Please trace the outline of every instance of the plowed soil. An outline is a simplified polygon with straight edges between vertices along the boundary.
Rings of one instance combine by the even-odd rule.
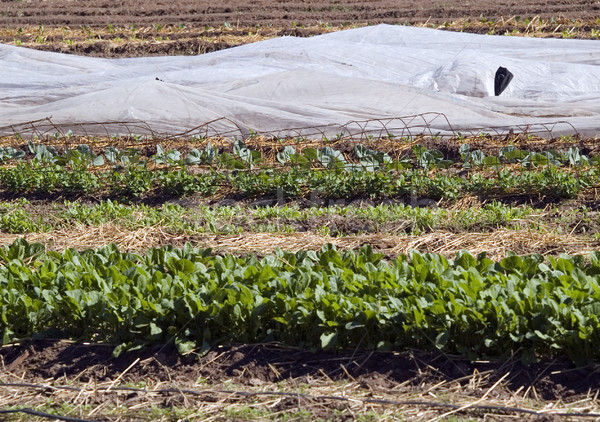
[[[3,0],[0,4],[0,26],[31,25],[81,26],[134,25],[140,26],[185,24],[199,27],[210,26],[220,26],[227,22],[233,25],[290,28],[300,26],[313,26],[324,22],[333,26],[348,23],[414,23],[426,21],[439,23],[466,17],[476,19],[481,17],[490,18],[521,16],[548,18],[587,18],[600,13],[600,4],[593,0],[566,1],[532,0],[527,1],[501,0],[458,1],[444,0],[348,0],[240,0],[200,2],[195,0],[175,0],[137,1],[132,0],[106,1],[39,0],[11,1]]]
[[[153,2],[128,0],[114,1],[32,0],[19,1],[1,0],[0,5],[0,42],[21,45],[36,49],[103,57],[127,57],[161,55],[195,55],[283,35],[310,36],[351,27],[384,23],[417,25],[480,33],[504,34],[552,37],[576,37],[599,38],[597,19],[600,14],[600,3],[594,0],[564,1],[533,0],[519,2],[511,0],[452,1],[448,0],[328,0],[238,0],[223,2],[200,2],[192,0],[158,0]]]

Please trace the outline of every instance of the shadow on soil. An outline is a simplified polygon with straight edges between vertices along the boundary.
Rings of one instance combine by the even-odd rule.
[[[519,361],[490,361],[474,363],[460,357],[411,351],[405,352],[376,352],[368,350],[357,350],[344,353],[315,352],[269,344],[213,347],[204,357],[193,354],[181,356],[172,345],[148,347],[138,351],[125,353],[117,358],[112,356],[113,347],[109,345],[86,344],[55,340],[29,340],[18,344],[0,347],[2,372],[23,376],[30,382],[66,377],[84,382],[94,380],[99,382],[113,380],[120,376],[123,382],[137,383],[148,380],[173,382],[188,385],[200,382],[213,383],[231,380],[240,385],[258,385],[286,380],[301,382],[318,379],[347,380],[358,380],[364,388],[389,389],[403,383],[410,387],[425,387],[437,384],[442,381],[469,384],[476,373],[483,381],[483,388],[490,386],[499,379],[506,376],[508,392],[534,387],[540,398],[547,400],[563,399],[584,394],[597,389],[600,369],[597,365],[578,367],[565,361],[542,362],[526,366]]]

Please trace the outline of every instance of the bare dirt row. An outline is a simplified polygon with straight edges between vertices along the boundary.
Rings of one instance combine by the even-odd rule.
[[[90,25],[94,26],[121,25],[183,24],[198,26],[221,26],[226,22],[232,25],[274,27],[312,26],[323,22],[333,25],[350,24],[405,23],[415,23],[427,21],[439,23],[466,17],[476,19],[481,17],[492,18],[516,16],[538,16],[544,18],[587,18],[600,13],[600,4],[592,0],[564,1],[533,0],[520,2],[511,0],[454,1],[444,0],[354,0],[347,1],[333,0],[236,0],[224,2],[199,2],[192,0],[163,0],[138,2],[133,0],[80,2],[66,0],[40,1],[0,1],[0,26],[31,25],[50,25],[67,26]]]

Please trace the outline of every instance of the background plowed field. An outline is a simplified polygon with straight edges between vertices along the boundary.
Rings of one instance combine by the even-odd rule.
[[[201,2],[190,0],[143,2],[128,0],[115,2],[55,0],[43,1],[0,1],[0,42],[44,50],[104,57],[129,57],[155,55],[189,55],[200,54],[283,35],[310,36],[345,28],[383,23],[417,25],[480,33],[522,35],[552,37],[598,37],[596,17],[600,12],[600,4],[592,0],[570,1],[528,1],[520,2],[508,0],[459,1],[369,0],[338,1],[308,0],[304,1],[280,0],[242,0],[223,2]]]
[[[0,26],[29,24],[34,25],[114,25],[191,24],[198,26],[220,26],[227,22],[233,25],[275,27],[312,26],[321,23],[336,25],[347,23],[392,23],[443,22],[460,18],[527,16],[585,18],[598,13],[600,4],[593,0],[569,1],[554,1],[536,0],[530,1],[498,0],[460,1],[438,0],[362,0],[341,1],[305,0],[235,0],[224,2],[199,2],[194,0],[144,1],[125,0],[119,1],[91,1],[79,2],[67,0],[45,1],[1,1],[0,6]]]

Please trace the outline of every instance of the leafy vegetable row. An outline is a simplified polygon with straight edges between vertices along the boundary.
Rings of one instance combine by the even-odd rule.
[[[296,169],[271,169],[225,172],[212,171],[193,173],[181,168],[151,170],[143,166],[133,166],[92,172],[87,169],[68,168],[53,164],[22,162],[13,167],[0,168],[0,189],[10,194],[26,194],[41,195],[56,194],[76,196],[101,196],[129,200],[146,195],[163,195],[179,197],[192,194],[198,194],[208,197],[220,191],[249,198],[280,195],[283,199],[314,198],[330,199],[337,198],[349,199],[356,197],[387,198],[407,198],[456,199],[468,195],[486,195],[490,197],[499,197],[505,195],[528,197],[547,196],[558,198],[568,198],[576,196],[581,190],[598,185],[600,168],[592,167],[575,171],[549,166],[539,170],[516,170],[502,169],[486,175],[479,173],[456,174],[432,173],[417,169],[365,171],[348,171],[344,169],[334,169],[325,171]]]
[[[517,355],[528,361],[542,357],[565,356],[577,362],[600,359],[600,253],[596,252],[587,257],[508,256],[498,262],[464,252],[452,260],[436,254],[413,253],[390,261],[366,247],[354,252],[340,252],[327,244],[321,251],[279,252],[260,258],[253,256],[213,255],[210,250],[166,247],[152,249],[144,254],[122,253],[114,245],[87,251],[46,252],[41,245],[20,240],[0,250],[0,328],[3,344],[31,336],[63,337],[115,343],[115,353],[147,344],[174,340],[181,352],[206,349],[212,344],[274,341],[315,348],[344,348],[351,347],[439,349],[472,357]]]
[[[411,154],[405,154],[394,160],[388,153],[374,150],[357,143],[350,154],[345,154],[328,146],[321,148],[306,147],[298,151],[291,144],[281,148],[276,155],[276,160],[279,164],[304,168],[320,167],[325,168],[343,168],[347,170],[363,170],[421,168],[425,169],[446,168],[454,164],[453,160],[445,158],[443,153],[436,149],[428,149],[421,144],[412,145]],[[101,166],[107,162],[117,166],[146,165],[148,160],[142,156],[139,149],[131,148],[123,150],[110,146],[101,154],[97,154],[86,144],[82,144],[61,154],[56,148],[42,144],[35,144],[30,141],[27,149],[30,155],[24,150],[7,147],[0,147],[0,164],[29,157],[36,163],[49,163],[81,169],[91,166]],[[600,165],[600,157],[581,154],[578,147],[571,145],[567,151],[561,152],[554,150],[539,152],[521,150],[512,145],[500,148],[498,154],[486,156],[480,149],[472,150],[469,144],[463,144],[459,150],[463,168],[479,168],[490,167],[497,169],[506,164],[520,163],[523,168],[536,168],[550,165],[584,167]],[[160,145],[156,145],[156,153],[149,160],[160,165],[181,167],[199,165],[228,169],[251,169],[268,166],[272,167],[274,163],[268,163],[260,151],[251,149],[241,140],[235,140],[231,146],[231,153],[212,146],[209,141],[203,149],[191,149],[185,156],[176,149],[165,151]]]

